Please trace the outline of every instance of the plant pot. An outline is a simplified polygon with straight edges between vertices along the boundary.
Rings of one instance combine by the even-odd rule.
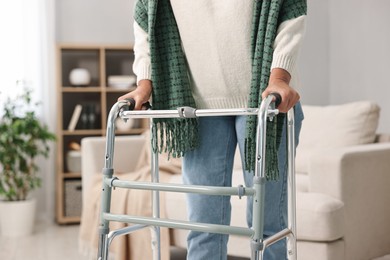
[[[21,237],[26,236],[32,234],[34,226],[35,221],[36,201],[35,199],[30,199],[23,201],[0,201],[0,232],[1,236],[8,237]]]
[[[78,151],[72,150],[67,152],[66,161],[67,170],[74,173],[81,172],[81,151]]]

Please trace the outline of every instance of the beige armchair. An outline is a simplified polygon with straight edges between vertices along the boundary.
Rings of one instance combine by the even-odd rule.
[[[296,159],[297,175],[297,198],[298,260],[370,260],[390,253],[390,137],[386,135],[378,135],[376,131],[379,117],[379,107],[370,102],[357,102],[338,106],[303,106],[305,117]],[[82,145],[82,165],[83,197],[89,196],[90,176],[99,173],[102,166],[105,142],[103,137],[83,138]],[[133,150],[141,150],[147,141],[140,141],[138,137],[116,137],[115,169],[130,171],[129,160],[129,147]],[[167,217],[174,219],[185,219],[186,213],[185,195],[167,192],[164,203]],[[249,244],[246,238],[231,236],[229,242],[229,255],[250,257]],[[232,202],[232,225],[245,226],[245,202],[233,197]],[[182,248],[186,247],[186,230],[172,230],[170,238],[172,245]],[[240,161],[237,157],[234,169],[234,185],[243,184]],[[170,177],[169,182],[181,183],[180,173]],[[131,160],[136,161],[136,155],[132,155]]]

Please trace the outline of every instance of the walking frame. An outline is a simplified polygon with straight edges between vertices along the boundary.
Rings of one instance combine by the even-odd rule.
[[[160,260],[160,227],[176,228],[204,232],[246,236],[251,244],[251,260],[263,260],[264,249],[282,239],[287,238],[287,256],[289,260],[297,260],[296,239],[296,208],[295,185],[295,167],[294,163],[295,153],[294,126],[294,112],[292,108],[287,114],[288,170],[288,189],[287,193],[288,199],[288,227],[265,239],[263,235],[264,223],[264,201],[266,176],[265,171],[266,126],[268,117],[270,120],[280,112],[275,107],[274,97],[280,101],[280,96],[276,92],[263,100],[259,108],[251,109],[196,109],[188,107],[182,107],[177,110],[128,110],[132,105],[129,100],[120,101],[113,105],[110,111],[107,124],[105,163],[102,171],[103,177],[100,215],[98,260],[108,260],[109,246],[115,237],[128,234],[147,227],[152,229],[152,238],[153,260]],[[113,164],[115,133],[115,120],[118,116],[124,120],[132,118],[150,118],[151,122],[156,118],[186,118],[220,116],[232,116],[236,115],[258,115],[256,154],[256,163],[253,183],[253,187],[244,187],[240,185],[236,187],[221,187],[160,183],[159,178],[158,156],[157,152],[152,152],[151,182],[122,181],[113,176],[114,171]],[[203,194],[207,195],[238,196],[253,196],[253,227],[240,227],[167,219],[160,218],[159,191]],[[122,188],[148,190],[152,191],[152,217],[145,217],[114,214],[110,213],[111,193],[114,187]],[[110,221],[131,223],[132,225],[110,232],[109,225]]]

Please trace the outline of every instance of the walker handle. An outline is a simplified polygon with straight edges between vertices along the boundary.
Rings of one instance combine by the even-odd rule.
[[[274,98],[275,108],[276,108],[281,104],[282,100],[282,98],[280,94],[276,92],[273,92],[268,95],[272,95]]]
[[[128,99],[124,99],[128,102],[128,107],[127,107],[123,110],[134,110],[136,102],[135,101],[133,98],[126,98]],[[146,109],[146,110],[151,108],[150,102],[147,102],[143,104],[142,107]]]

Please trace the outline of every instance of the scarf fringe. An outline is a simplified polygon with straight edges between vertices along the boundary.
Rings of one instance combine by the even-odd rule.
[[[168,160],[171,156],[174,158],[178,158],[184,156],[185,153],[194,149],[198,146],[199,139],[198,138],[198,123],[197,119],[161,119],[153,121],[152,130],[152,146],[153,152],[164,153],[168,153]]]

